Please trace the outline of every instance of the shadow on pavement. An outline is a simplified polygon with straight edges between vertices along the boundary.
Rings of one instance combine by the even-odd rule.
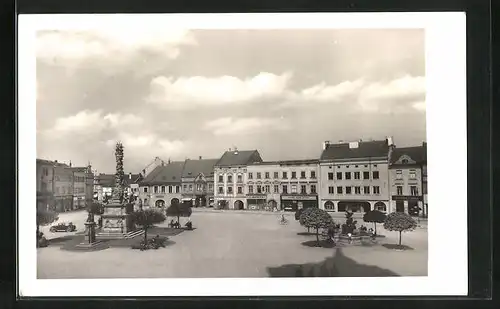
[[[318,242],[315,240],[309,240],[311,241],[306,241],[301,243],[303,246],[321,248],[335,248],[337,244],[332,241],[327,241],[321,240],[318,246]]]
[[[376,266],[361,264],[348,257],[343,254],[342,249],[338,248],[337,247],[335,256],[325,259],[325,261],[319,263],[297,264],[290,264],[277,267],[270,267],[267,269],[270,277],[379,277],[400,276],[397,274],[387,269],[381,268]]]
[[[411,247],[406,245],[390,244],[383,244],[382,246],[388,249],[397,250],[413,250],[415,249]]]
[[[298,232],[297,235],[302,236],[314,236],[315,234],[316,233],[308,232]]]

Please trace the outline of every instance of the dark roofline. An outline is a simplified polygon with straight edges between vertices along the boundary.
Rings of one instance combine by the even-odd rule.
[[[256,162],[249,164],[248,165],[248,166],[269,165],[290,165],[311,164],[317,164],[319,163],[319,159],[295,159],[293,160],[284,160],[270,161]]]
[[[383,157],[361,157],[345,158],[325,159],[319,159],[320,163],[327,162],[342,162],[357,161],[361,161],[366,160],[371,161],[378,160],[376,161],[383,160],[389,161],[388,155]]]
[[[219,163],[227,153],[234,153],[235,151],[240,152],[251,152],[252,154],[257,153],[258,153],[260,157],[260,154],[257,149],[253,149],[255,150],[237,150],[225,151],[223,154],[214,165],[214,169],[216,167],[229,167],[246,166],[250,164],[241,164],[223,165],[219,164]]]

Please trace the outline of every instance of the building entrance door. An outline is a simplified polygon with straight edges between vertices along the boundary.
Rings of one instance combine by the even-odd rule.
[[[396,201],[396,212],[404,212],[404,201]]]

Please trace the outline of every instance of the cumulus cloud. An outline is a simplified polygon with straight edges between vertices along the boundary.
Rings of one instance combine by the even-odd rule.
[[[261,133],[262,131],[277,130],[286,130],[290,128],[289,124],[282,118],[256,118],[258,117],[240,118],[224,117],[209,121],[205,125],[205,129],[211,130],[216,135],[237,135],[257,133]]]
[[[253,77],[245,79],[241,79],[231,76],[224,76],[212,78],[199,76],[175,78],[161,76],[154,78],[151,82],[151,91],[147,99],[147,101],[165,109],[189,109],[201,106],[218,106],[230,104],[243,104],[263,98],[281,96],[287,88],[288,83],[292,76],[289,72],[278,75],[263,72]]]
[[[116,73],[116,70],[125,70],[133,57],[140,55],[140,52],[145,51],[161,54],[166,59],[176,59],[180,54],[180,47],[187,45],[196,45],[196,40],[190,31],[182,29],[156,29],[152,27],[142,27],[138,25],[129,25],[122,28],[107,26],[98,29],[72,30],[60,30],[38,31],[36,41],[36,55],[38,60],[48,63],[63,66],[67,69],[74,69],[86,65],[90,62],[98,62],[104,72]]]
[[[127,127],[132,130],[138,128],[144,122],[142,118],[132,114],[110,113],[104,115],[101,110],[92,111],[88,110],[83,110],[74,115],[69,116],[56,119],[53,127],[46,130],[47,135],[54,135],[59,136],[69,134],[93,134],[98,133],[106,129],[113,129],[120,130],[127,129]]]
[[[271,107],[275,110],[285,107],[310,107],[311,105],[340,103],[345,105],[357,112],[398,112],[412,107],[420,111],[425,110],[425,105],[415,105],[416,102],[423,101],[425,96],[425,78],[421,76],[413,76],[407,75],[384,82],[376,81],[369,81],[363,78],[352,81],[346,81],[333,85],[329,85],[324,82],[296,91],[289,86],[293,74],[287,73],[277,75],[270,73],[261,73],[252,78],[240,79],[230,76],[211,78],[198,76],[194,77],[184,77],[176,79],[161,76],[154,78],[151,82],[151,88],[147,101],[164,109],[179,110],[186,110],[195,109],[201,106],[208,107],[232,106],[258,103],[265,99],[271,99],[275,104]]]

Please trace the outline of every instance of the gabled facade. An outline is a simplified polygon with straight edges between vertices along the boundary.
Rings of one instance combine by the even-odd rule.
[[[390,202],[392,211],[403,212],[415,215],[422,215],[424,210],[423,187],[423,167],[426,157],[424,148],[423,146],[414,147],[396,148],[393,152],[391,157],[389,169],[391,189],[391,200]]]
[[[390,188],[388,168],[390,158],[394,145],[391,136],[384,140],[370,141],[340,142],[336,144],[332,144],[328,141],[324,143],[323,150],[320,160],[320,208],[334,212],[350,210],[354,212],[365,212],[375,209],[386,212],[390,212],[389,202]]]
[[[182,201],[194,207],[200,207],[213,206],[214,202],[214,166],[220,159],[203,159],[200,156],[198,160],[193,160],[187,159],[185,162],[182,174]]]

